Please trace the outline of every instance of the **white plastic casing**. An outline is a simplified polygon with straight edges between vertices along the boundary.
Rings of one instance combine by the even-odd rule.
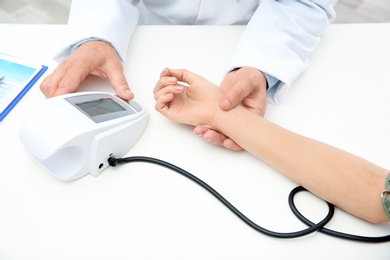
[[[95,176],[108,167],[108,161],[109,156],[121,157],[126,154],[139,139],[147,126],[148,118],[147,111],[140,105],[134,101],[125,101],[111,94],[96,92],[82,92],[55,97],[48,99],[32,110],[20,126],[20,139],[28,152],[40,165],[56,178],[65,181],[75,180],[89,173]],[[101,122],[96,122],[66,99],[72,97],[91,100],[102,99],[111,99],[130,112],[113,119],[106,119]]]

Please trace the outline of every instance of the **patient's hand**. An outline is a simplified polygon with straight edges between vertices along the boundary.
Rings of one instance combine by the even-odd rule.
[[[240,105],[253,112],[261,116],[264,116],[267,101],[266,96],[267,82],[264,73],[255,68],[249,67],[243,67],[228,73],[221,83],[220,88],[224,95],[220,100],[220,106],[223,110],[228,111],[237,106]],[[239,151],[243,149],[232,140],[224,135],[223,133],[218,132],[203,125],[199,125],[194,129],[194,133],[199,136],[202,136],[204,140],[208,141],[214,144],[223,146],[232,150]]]
[[[213,128],[213,122],[215,113],[223,110],[219,107],[218,100],[221,98],[222,94],[217,86],[200,76],[186,70],[182,70],[164,69],[160,76],[160,79],[157,83],[154,89],[154,97],[156,101],[155,107],[157,111],[174,122],[196,126],[201,125],[206,125]]]

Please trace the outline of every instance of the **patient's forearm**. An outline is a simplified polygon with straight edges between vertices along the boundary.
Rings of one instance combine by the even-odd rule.
[[[241,107],[238,107],[228,112],[220,112],[215,123],[216,128],[228,136],[245,149],[284,174],[298,184],[303,186],[315,194],[348,212],[371,222],[377,222],[388,221],[381,206],[381,193],[384,188],[385,179],[388,171],[354,155],[317,141],[299,135],[270,122]]]

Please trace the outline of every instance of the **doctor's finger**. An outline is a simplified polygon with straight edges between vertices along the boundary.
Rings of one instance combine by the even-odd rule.
[[[58,84],[62,77],[62,76],[57,75],[56,76],[54,72],[53,73],[46,77],[41,83],[40,88],[41,92],[45,95],[46,98],[49,98],[53,96],[57,88]]]
[[[230,138],[226,138],[223,142],[222,144],[224,147],[234,151],[242,151],[245,150],[231,139]]]
[[[244,149],[232,140],[221,133],[209,128],[208,126],[200,125],[201,126],[196,126],[193,131],[195,135],[202,137],[205,141],[211,142],[213,144],[221,146],[225,146],[224,147],[234,151],[241,151]]]
[[[68,76],[63,78],[62,78],[58,84],[53,96],[57,96],[65,94],[72,93],[76,91],[81,82],[82,81],[76,81],[72,78]]]
[[[74,90],[72,89],[77,89],[79,82],[69,82],[68,77],[69,79],[69,73],[68,73],[66,68],[63,68],[64,66],[60,64],[48,77],[43,80],[40,86],[40,88],[44,95],[48,98],[58,95],[73,92]],[[72,85],[74,86],[69,86]]]
[[[53,96],[56,96],[75,92],[78,88],[81,82],[85,79],[88,74],[88,70],[86,70],[82,67],[80,68],[76,68],[68,70],[66,70],[61,79],[58,81],[56,89]]]

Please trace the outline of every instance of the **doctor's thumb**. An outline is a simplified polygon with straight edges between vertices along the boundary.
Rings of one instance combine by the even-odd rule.
[[[114,89],[116,94],[121,98],[125,100],[130,100],[134,98],[134,94],[129,87],[127,83],[128,82],[122,82],[120,83],[111,83],[113,88]]]
[[[245,97],[240,97],[242,96],[237,93],[225,93],[222,97],[219,104],[221,109],[225,110],[223,111],[228,111],[240,104]]]
[[[220,106],[224,111],[228,111],[231,109],[232,105],[231,102],[226,98],[224,96],[220,102]]]

